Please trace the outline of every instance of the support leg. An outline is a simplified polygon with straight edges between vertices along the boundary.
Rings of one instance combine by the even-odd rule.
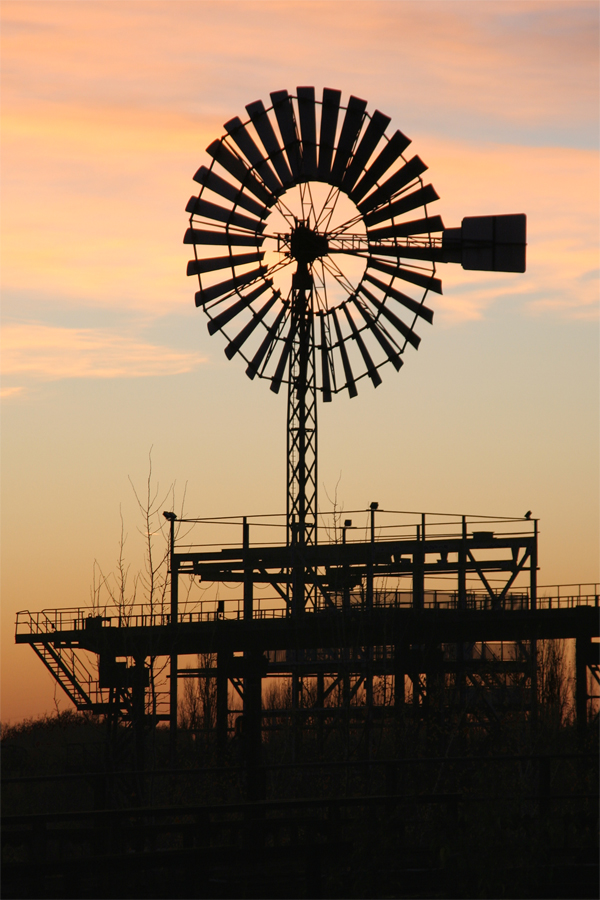
[[[586,636],[579,636],[576,640],[575,666],[576,670],[575,699],[577,728],[580,739],[585,735],[587,728],[588,673],[587,672],[587,664],[590,657],[590,649],[591,639]]]
[[[219,651],[217,654],[217,746],[219,757],[226,751],[228,733],[228,693],[229,677],[228,672],[231,655],[231,651]]]

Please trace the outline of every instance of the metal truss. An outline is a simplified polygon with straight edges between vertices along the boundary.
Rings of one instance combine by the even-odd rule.
[[[289,605],[292,615],[300,614],[308,607],[316,608],[317,593],[314,577],[310,576],[305,557],[306,548],[317,544],[317,416],[314,347],[314,317],[312,311],[312,288],[303,285],[293,289],[290,343],[287,437],[287,520],[288,544],[294,555]]]

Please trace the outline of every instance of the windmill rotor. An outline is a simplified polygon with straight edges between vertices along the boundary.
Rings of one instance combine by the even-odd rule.
[[[432,322],[433,312],[424,302],[429,291],[441,293],[441,282],[435,276],[436,251],[441,250],[442,219],[428,210],[439,196],[422,178],[427,168],[418,156],[408,156],[409,139],[399,131],[388,134],[390,118],[377,110],[369,114],[365,101],[352,96],[343,107],[340,92],[326,89],[317,101],[314,88],[300,87],[293,97],[285,91],[273,92],[268,108],[260,101],[247,105],[248,120],[234,118],[225,124],[225,135],[207,148],[212,164],[200,168],[195,176],[201,191],[189,200],[190,226],[184,241],[194,246],[195,259],[188,264],[188,274],[199,276],[196,304],[209,316],[209,333],[221,332],[227,340],[225,351],[229,359],[238,354],[245,360],[247,376],[267,378],[276,393],[289,379],[288,360],[291,341],[293,291],[303,284],[310,295],[309,308],[319,326],[311,331],[319,363],[315,368],[316,388],[326,402],[344,389],[354,397],[357,383],[368,377],[375,388],[381,383],[380,368],[390,361],[399,370],[407,346],[418,347],[417,322]]]

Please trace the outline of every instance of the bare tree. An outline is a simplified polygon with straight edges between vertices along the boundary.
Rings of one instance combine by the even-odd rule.
[[[344,505],[338,501],[338,491],[342,476],[341,472],[335,485],[333,500],[330,496],[326,486],[323,485],[326,496],[333,509],[333,522],[331,527],[326,525],[325,530],[329,541],[335,543],[339,543],[341,539],[342,528],[341,523],[344,510]]]
[[[123,516],[120,508],[120,533],[117,558],[114,570],[106,574],[98,562],[94,560],[92,583],[90,591],[92,608],[97,615],[110,606],[118,611],[119,619],[125,624],[134,612],[135,604],[141,604],[141,612],[163,623],[167,611],[170,586],[169,553],[169,530],[162,513],[167,506],[174,511],[176,505],[175,484],[171,484],[166,491],[161,491],[159,483],[153,480],[152,447],[148,457],[148,473],[143,491],[137,489],[131,477],[129,479],[143,523],[137,529],[143,540],[143,567],[131,577],[131,563],[127,562],[125,550],[127,538]],[[167,660],[157,667],[157,657],[151,653],[149,664],[150,694],[149,703],[151,715],[156,716],[158,704],[158,685],[167,665]],[[185,499],[185,489],[179,507],[178,519],[182,518]]]
[[[151,614],[159,613],[164,614],[169,584],[169,541],[167,528],[162,513],[168,500],[171,507],[175,505],[175,484],[171,485],[165,493],[161,495],[159,483],[153,484],[152,461],[152,451],[150,449],[147,476],[144,494],[140,494],[129,476],[129,480],[144,524],[138,530],[144,540],[144,570],[138,575],[144,598],[144,603]]]
[[[574,703],[573,696],[573,688],[574,682],[572,668],[569,661],[567,651],[567,642],[563,639],[548,639],[539,641],[537,645],[538,661],[538,699],[541,718],[551,729],[558,729],[569,721],[572,716]]]
[[[132,590],[129,594],[128,586],[130,566],[125,559],[125,544],[128,537],[125,533],[123,517],[121,507],[119,511],[121,525],[117,559],[114,571],[105,576],[97,560],[94,560],[92,586],[90,590],[92,609],[98,613],[109,605],[113,606],[118,610],[120,619],[124,619],[136,603],[139,574],[134,577]],[[106,596],[106,602],[103,602],[103,592]]]
[[[196,659],[197,669],[207,671],[214,669],[214,674],[207,674],[185,679],[183,690],[183,696],[179,705],[179,724],[181,729],[190,732],[198,749],[208,754],[212,746],[217,722],[217,701],[216,654],[208,653],[198,653]]]

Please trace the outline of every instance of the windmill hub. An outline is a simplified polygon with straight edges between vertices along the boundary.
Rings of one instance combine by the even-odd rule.
[[[295,259],[301,264],[310,264],[320,257],[327,256],[329,249],[326,235],[320,234],[311,228],[304,222],[298,222],[295,228],[292,229],[290,237],[290,256]]]

